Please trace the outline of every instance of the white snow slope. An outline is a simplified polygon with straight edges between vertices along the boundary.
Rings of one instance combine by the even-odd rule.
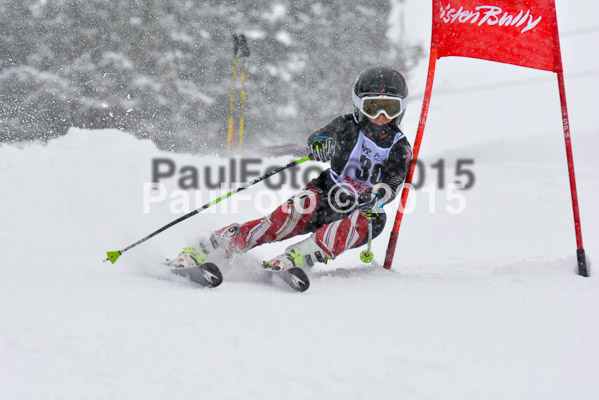
[[[123,248],[182,214],[171,214],[168,201],[151,205],[151,213],[143,213],[142,183],[150,181],[152,157],[169,157],[182,166],[227,165],[223,159],[161,153],[150,143],[117,131],[74,130],[47,145],[0,146],[2,205],[0,209],[0,397],[6,399],[593,399],[599,397],[599,381],[592,375],[599,362],[599,282],[596,276],[585,278],[575,275],[575,245],[564,150],[558,125],[556,132],[540,137],[505,139],[427,158],[428,163],[442,157],[447,161],[446,182],[454,181],[452,156],[473,158],[476,183],[472,189],[460,192],[466,201],[464,212],[453,216],[444,207],[457,205],[457,200],[446,200],[447,190],[436,191],[435,214],[429,212],[429,196],[417,191],[415,210],[404,218],[393,272],[380,269],[392,223],[374,243],[375,266],[360,265],[359,250],[350,251],[329,264],[311,270],[312,287],[303,295],[257,281],[253,276],[259,259],[273,256],[292,241],[259,247],[240,260],[237,269],[224,269],[227,281],[216,290],[200,289],[185,280],[171,275],[159,262],[206,232],[234,221],[244,221],[261,215],[251,200],[239,200],[239,212],[223,211],[199,214],[126,253],[113,265],[102,262],[106,251]],[[593,132],[578,131],[575,152],[585,246],[589,254],[599,254],[599,167],[595,155],[599,140]],[[269,192],[261,183],[248,192],[253,198]],[[262,167],[287,163],[289,159],[266,160]],[[176,178],[166,182],[170,193],[177,188]],[[397,203],[387,208],[391,220]]]

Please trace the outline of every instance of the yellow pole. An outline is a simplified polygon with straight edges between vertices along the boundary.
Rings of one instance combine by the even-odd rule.
[[[231,157],[231,149],[233,142],[233,113],[235,110],[235,86],[237,79],[237,54],[239,50],[239,36],[233,34],[233,83],[231,86],[231,99],[229,103],[229,128],[227,134],[227,157]]]
[[[241,87],[241,101],[240,114],[239,137],[238,148],[240,153],[243,149],[244,122],[245,98],[245,89],[246,67],[246,63],[247,57],[242,57],[242,64]]]
[[[233,119],[234,115],[235,93],[235,86],[237,74],[237,51],[234,55],[233,66],[233,82],[230,95],[230,109],[228,125],[227,146],[227,156],[230,156],[232,144],[233,134]]]

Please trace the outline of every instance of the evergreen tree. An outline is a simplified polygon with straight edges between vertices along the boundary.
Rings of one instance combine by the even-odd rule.
[[[0,119],[0,141],[45,140],[64,134],[70,126],[90,128],[119,128],[153,140],[162,148],[190,152],[210,150],[224,152],[232,81],[233,33],[245,33],[252,52],[248,60],[245,141],[247,147],[261,148],[275,144],[303,144],[303,138],[338,114],[351,111],[350,86],[358,72],[367,65],[379,63],[390,64],[406,73],[421,55],[418,46],[398,48],[386,37],[387,21],[391,7],[389,0],[329,0],[321,2],[302,0],[255,0],[249,1],[191,0],[0,0]]]

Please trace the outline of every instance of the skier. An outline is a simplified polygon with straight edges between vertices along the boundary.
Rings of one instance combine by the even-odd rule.
[[[330,162],[330,166],[298,193],[265,217],[240,224],[236,223],[212,233],[209,241],[202,241],[199,247],[188,247],[170,264],[185,269],[222,256],[228,259],[262,244],[285,240],[298,235],[312,233],[309,237],[286,248],[283,253],[262,263],[266,270],[282,271],[297,267],[313,266],[317,262],[325,263],[335,258],[348,249],[364,245],[368,240],[368,215],[372,215],[372,237],[379,236],[387,219],[381,207],[394,198],[407,173],[412,157],[411,145],[398,127],[405,112],[408,92],[405,80],[399,72],[384,66],[373,66],[365,69],[360,73],[353,87],[354,112],[339,117],[307,138],[312,160]]]

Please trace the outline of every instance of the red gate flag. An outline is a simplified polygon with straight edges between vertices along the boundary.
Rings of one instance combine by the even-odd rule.
[[[554,0],[433,0],[433,14],[432,47],[438,50],[437,57],[452,56],[459,56],[482,59],[538,69],[558,72],[562,67],[554,50],[556,42],[554,26],[556,26],[555,5]]]
[[[437,59],[446,56],[458,56],[475,58],[556,72],[562,109],[562,117],[570,184],[577,248],[578,273],[582,276],[588,276],[585,253],[583,245],[570,132],[556,13],[555,0],[433,0],[433,18],[429,67],[421,115],[413,148],[413,158],[402,190],[401,204],[398,209],[387,249],[384,268],[391,269],[400,227],[428,115]]]

